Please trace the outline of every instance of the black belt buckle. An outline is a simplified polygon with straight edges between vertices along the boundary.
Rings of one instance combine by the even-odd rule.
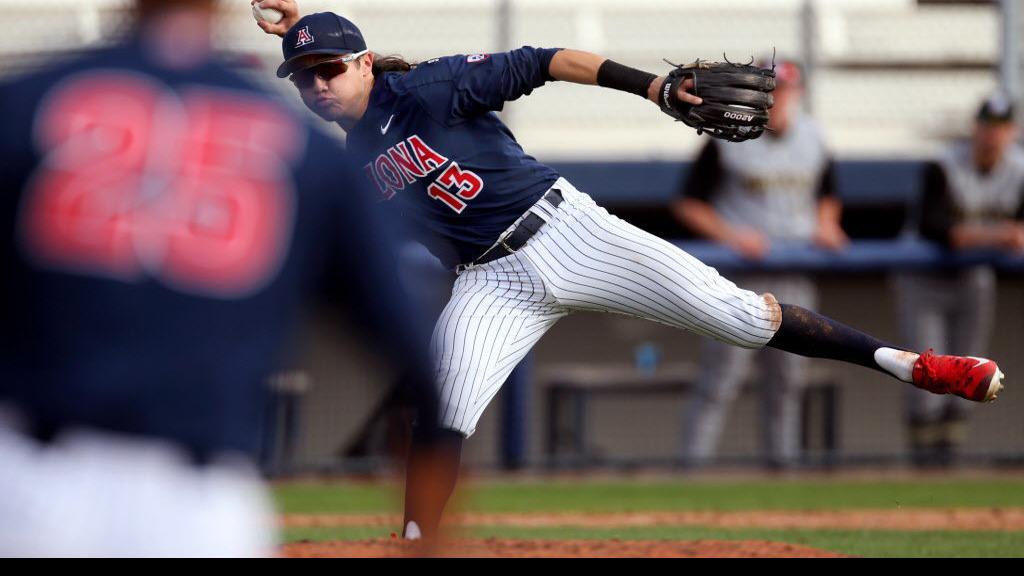
[[[546,223],[544,219],[534,213],[528,213],[515,229],[498,240],[497,244],[493,246],[469,265],[473,266],[485,264],[515,253],[525,245]],[[564,199],[560,190],[556,188],[552,188],[541,198],[556,208],[562,203]]]

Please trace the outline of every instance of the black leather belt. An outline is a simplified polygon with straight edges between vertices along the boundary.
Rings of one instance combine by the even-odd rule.
[[[519,250],[545,225],[546,221],[531,211],[516,227],[513,231],[505,236],[469,265],[458,267],[461,269],[484,264],[503,258]],[[541,201],[546,201],[553,207],[557,208],[564,200],[561,191],[556,188],[552,188],[542,197]]]

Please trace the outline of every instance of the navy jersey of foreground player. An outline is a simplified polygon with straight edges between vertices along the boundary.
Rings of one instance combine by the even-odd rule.
[[[531,207],[558,178],[557,173],[525,153],[512,134],[493,111],[553,79],[547,74],[551,59],[558,50],[526,47],[506,53],[451,56],[430,60],[405,73],[386,73],[374,83],[367,111],[348,136],[350,148],[384,197],[396,199],[412,220],[425,227],[432,250],[449,266],[471,262],[495,242],[504,230]]]
[[[179,441],[200,457],[221,452],[255,453],[263,407],[264,385],[306,289],[327,276],[327,264],[346,275],[342,298],[370,329],[367,339],[397,362],[420,367],[419,384],[429,386],[425,339],[396,286],[387,231],[395,227],[375,213],[376,200],[358,170],[345,168],[344,151],[224,67],[209,63],[178,70],[155,65],[142,42],[133,42],[0,87],[1,109],[20,112],[6,119],[1,135],[0,266],[7,296],[0,305],[0,405],[15,405],[41,438],[71,427],[88,427]]]

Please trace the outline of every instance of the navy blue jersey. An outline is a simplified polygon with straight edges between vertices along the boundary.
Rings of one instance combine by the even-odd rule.
[[[425,244],[448,266],[471,262],[485,251],[513,221],[527,211],[558,178],[558,173],[526,154],[494,112],[502,109],[505,102],[528,94],[551,79],[547,69],[557,49],[538,49],[526,47],[506,53],[449,56],[424,62],[407,73],[387,73],[375,80],[366,114],[349,133],[349,148],[384,197],[398,202],[409,220],[423,228]]]
[[[425,333],[397,286],[388,231],[396,226],[379,215],[376,198],[340,147],[227,68],[208,62],[181,69],[160,66],[141,42],[131,42],[0,86],[0,105],[8,117],[0,131],[0,269],[6,296],[0,304],[0,404],[15,405],[41,437],[71,427],[89,427],[176,441],[200,457],[226,451],[256,453],[266,384],[305,295],[335,276],[345,276],[336,294],[368,329],[367,340],[395,361],[417,368],[416,380],[425,391],[430,385]]]

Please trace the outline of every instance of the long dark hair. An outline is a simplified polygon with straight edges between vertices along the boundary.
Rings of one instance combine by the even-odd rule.
[[[378,76],[388,72],[407,72],[416,67],[417,64],[408,62],[399,55],[394,55],[382,56],[374,53],[375,58],[373,62],[372,69],[374,76]]]

